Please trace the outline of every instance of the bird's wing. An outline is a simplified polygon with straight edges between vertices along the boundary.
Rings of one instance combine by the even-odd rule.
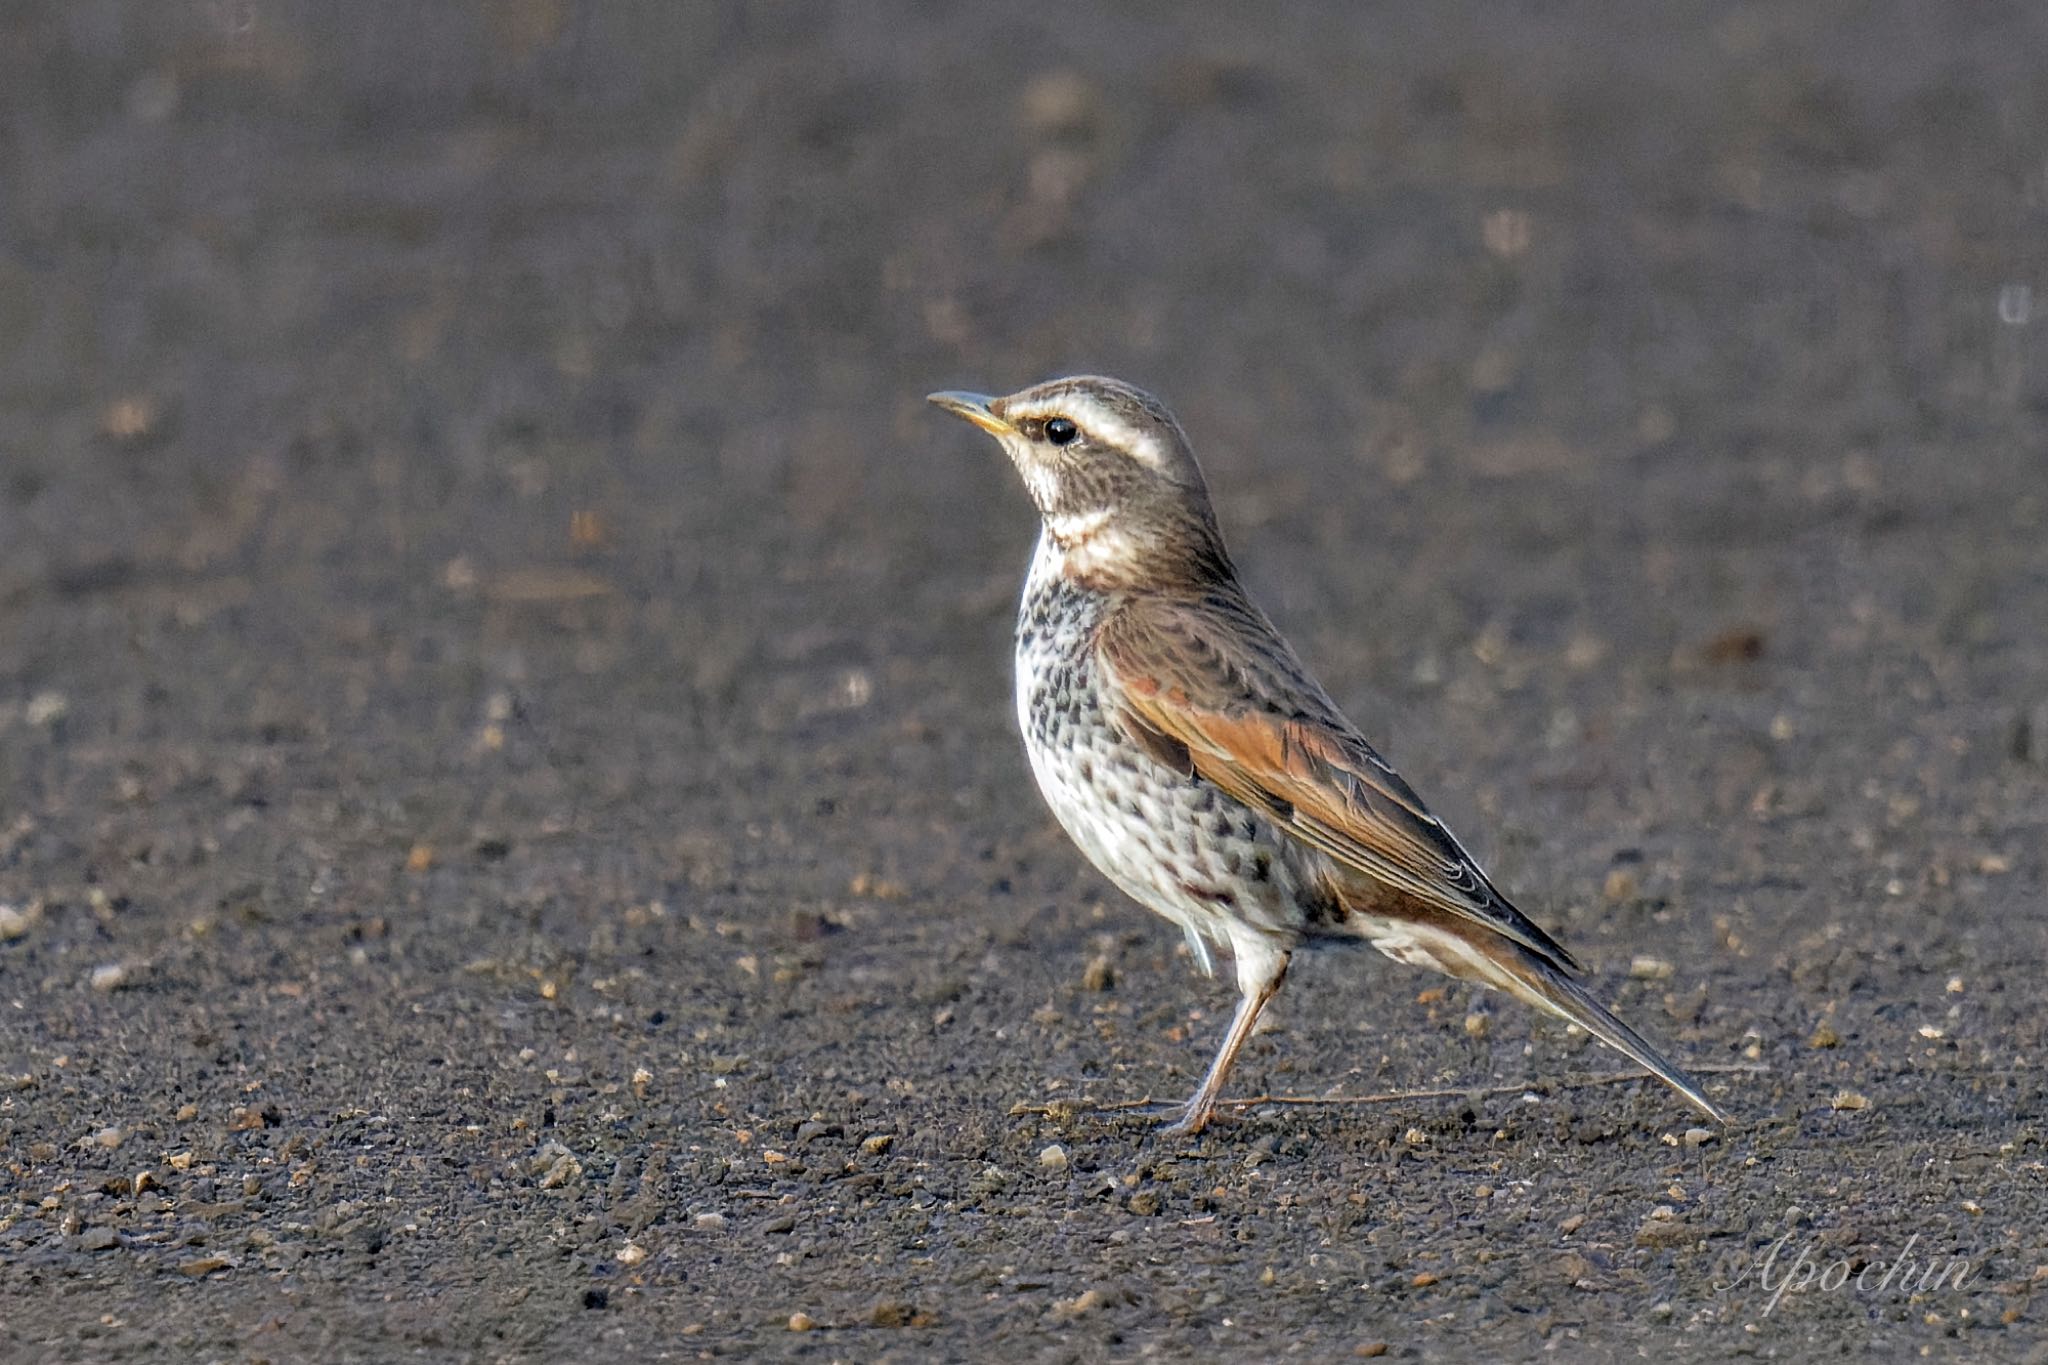
[[[1120,703],[1119,721],[1132,739],[1168,765],[1205,779],[1349,870],[1510,938],[1566,971],[1580,970],[1570,953],[1502,896],[1476,862],[1390,765],[1347,722],[1257,608],[1237,594],[1214,591],[1201,596],[1150,597],[1128,601],[1105,621],[1097,640],[1098,659]]]

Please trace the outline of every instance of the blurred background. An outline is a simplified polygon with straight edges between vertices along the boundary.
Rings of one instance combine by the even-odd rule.
[[[1033,1169],[1042,1139],[1004,1116],[1015,1099],[1177,1093],[1200,1070],[1225,1001],[1039,809],[1008,700],[1010,614],[1035,528],[1014,476],[980,435],[929,411],[922,396],[1111,372],[1160,394],[1191,432],[1252,587],[1341,700],[1486,850],[1503,885],[1599,967],[1601,980],[1681,1056],[1772,1068],[1725,1098],[1759,1115],[1893,1086],[1907,1104],[1869,1156],[1872,1205],[1945,1132],[2036,1117],[2047,763],[2048,21],[2036,5],[65,3],[0,8],[0,988],[15,1151],[0,1279],[58,1265],[116,1310],[204,1259],[177,1213],[131,1190],[41,1202],[62,1181],[197,1151],[226,1265],[189,1273],[214,1311],[283,1313],[289,1339],[480,1350],[499,1315],[556,1345],[563,1312],[613,1285],[641,1286],[649,1329],[745,1335],[830,1291],[864,1303],[905,1255],[973,1280],[986,1263],[1050,1256],[1029,1323],[1108,1274],[1115,1331],[1257,1351],[1300,1313],[1244,1306],[1028,1250],[898,1228],[891,1206],[832,1222],[805,1195],[777,1246],[809,1247],[734,1309],[697,1216],[775,1218],[716,1191],[796,1190],[734,1134],[900,1133],[923,1182]],[[1245,1084],[1306,1091],[1507,1080],[1576,1066],[1554,1034],[1352,962],[1316,968]],[[471,1310],[432,1308],[452,1265],[552,1237],[574,1273],[513,1257]],[[1370,1182],[1378,1118],[1301,1181]],[[1404,1331],[1398,1294],[1325,1345]],[[1596,1091],[1647,1142],[1656,1097]],[[1640,1330],[1629,1295],[1577,1301],[1614,1331]],[[418,1318],[363,1306],[362,1282],[387,1275]],[[902,1271],[899,1297],[934,1312],[927,1279]]]

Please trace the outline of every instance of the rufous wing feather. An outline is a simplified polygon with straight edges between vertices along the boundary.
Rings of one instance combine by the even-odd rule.
[[[1349,870],[1505,936],[1565,971],[1579,970],[1569,953],[1495,889],[1481,868],[1384,759],[1349,725],[1254,606],[1210,593],[1201,597],[1133,599],[1106,621],[1097,642],[1098,659],[1124,704],[1123,726],[1149,752],[1185,753],[1188,768]]]

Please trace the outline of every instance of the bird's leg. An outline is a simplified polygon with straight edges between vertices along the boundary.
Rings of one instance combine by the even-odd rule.
[[[1291,956],[1285,952],[1271,955],[1267,962],[1257,964],[1264,969],[1251,974],[1241,969],[1249,965],[1241,953],[1239,959],[1242,994],[1225,1037],[1200,1086],[1174,1120],[1160,1130],[1169,1134],[1196,1134],[1207,1125],[1223,1085],[1244,1043],[1250,1036],[1264,1008],[1277,993],[1285,977]]]

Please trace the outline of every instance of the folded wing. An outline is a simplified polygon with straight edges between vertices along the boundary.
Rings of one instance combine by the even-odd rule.
[[[1562,946],[1503,897],[1476,862],[1387,762],[1346,721],[1256,607],[1240,596],[1213,591],[1197,597],[1133,599],[1106,620],[1097,643],[1098,661],[1125,702],[1119,720],[1131,737],[1163,761],[1209,781],[1334,861],[1338,867],[1487,928],[1526,947],[1560,970],[1576,973],[1578,965]]]

